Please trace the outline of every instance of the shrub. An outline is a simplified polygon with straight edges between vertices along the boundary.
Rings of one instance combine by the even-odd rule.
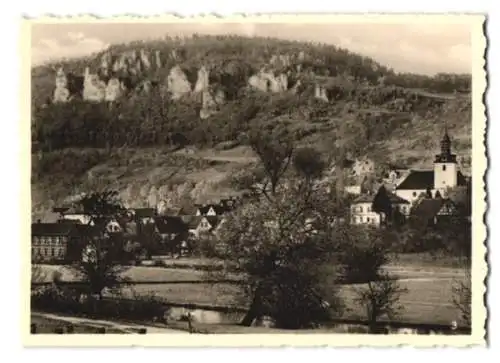
[[[81,296],[76,289],[62,289],[51,287],[32,292],[31,297],[31,308],[34,310],[57,313],[85,316],[93,318],[114,319],[118,319],[138,321],[153,321],[162,320],[164,315],[169,309],[160,299],[153,295],[141,296],[134,296],[134,299],[99,299],[89,296],[84,300],[79,297]]]

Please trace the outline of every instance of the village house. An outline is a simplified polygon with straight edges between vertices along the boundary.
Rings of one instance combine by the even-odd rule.
[[[441,143],[441,152],[435,158],[433,170],[411,170],[404,180],[395,188],[395,193],[400,197],[409,201],[413,204],[417,201],[421,194],[426,194],[429,190],[433,198],[438,191],[441,196],[445,196],[448,188],[454,188],[458,186],[465,186],[467,182],[466,178],[458,169],[457,156],[451,153],[451,140],[446,130]]]
[[[441,224],[450,222],[459,218],[463,215],[460,211],[459,207],[451,198],[441,198],[424,198],[419,201],[411,211],[411,218],[413,219],[420,220],[426,227],[439,225]]]
[[[185,223],[181,217],[177,216],[163,216],[161,217],[156,217],[155,222],[156,230],[161,238],[162,242],[166,243],[177,240],[182,239],[186,239],[188,234],[188,224]]]
[[[366,194],[360,196],[353,201],[350,208],[351,222],[352,224],[361,225],[368,225],[379,226],[383,221],[384,216],[377,212],[373,211],[373,202],[376,194]],[[393,193],[387,192],[388,197],[391,203],[393,212],[398,211],[403,217],[408,217],[410,213],[410,202],[400,197]]]
[[[198,216],[220,216],[230,212],[235,208],[237,203],[236,199],[232,198],[222,199],[216,204],[196,205],[197,209],[195,215]]]
[[[195,216],[189,220],[188,225],[188,230],[190,235],[196,238],[198,238],[203,235],[209,233],[216,234],[223,221],[223,219],[219,216]]]
[[[78,257],[82,247],[84,238],[89,237],[92,230],[91,226],[71,222],[57,223],[43,223],[39,221],[31,225],[31,254],[33,262],[59,262],[68,261]]]
[[[131,208],[130,211],[133,217],[136,221],[137,222],[141,223],[142,225],[155,223],[155,218],[157,215],[157,209],[155,208]]]

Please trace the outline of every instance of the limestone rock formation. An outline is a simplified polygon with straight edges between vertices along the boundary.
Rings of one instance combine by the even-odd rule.
[[[259,73],[250,77],[248,82],[251,87],[267,92],[282,92],[288,90],[288,76],[282,73],[277,76],[270,72],[264,71],[266,70],[261,70]]]
[[[146,70],[151,68],[151,63],[149,57],[149,56],[144,49],[141,49],[140,52],[140,60],[143,66]]]
[[[172,99],[178,99],[184,95],[191,92],[191,85],[182,69],[177,65],[171,69],[167,78],[167,87],[172,96]]]
[[[159,69],[163,67],[161,56],[160,50],[156,50],[155,53],[155,58],[156,68]]]
[[[113,102],[117,100],[123,93],[124,89],[123,85],[118,78],[112,77],[108,82],[105,92],[105,100],[109,102]]]
[[[214,92],[208,88],[202,91],[202,107],[200,111],[200,115],[199,115],[201,119],[205,119],[209,117],[218,112],[219,108],[225,101],[225,95],[223,91],[219,89]]]
[[[88,101],[95,102],[99,102],[105,100],[106,90],[106,84],[101,80],[99,78],[96,74],[91,74],[88,67],[85,69],[84,80],[83,98]]]
[[[68,81],[66,75],[63,70],[62,68],[59,68],[56,74],[55,81],[55,87],[56,87],[54,91],[53,100],[56,103],[60,103],[69,101],[68,100],[70,95],[69,91],[67,87],[68,85]]]
[[[269,63],[274,66],[287,67],[289,67],[291,64],[291,59],[290,55],[286,54],[282,55],[281,54],[279,55],[273,55],[270,60]]]
[[[126,70],[127,64],[126,66],[125,57],[121,56],[115,60],[115,61],[112,68],[114,72],[117,72]]]
[[[322,100],[326,102],[329,102],[329,100],[326,92],[326,88],[320,85],[316,84],[315,88],[315,92],[314,97],[318,99]]]
[[[199,70],[197,80],[194,88],[194,92],[202,92],[208,90],[209,84],[209,71],[204,67],[206,66],[202,66]]]

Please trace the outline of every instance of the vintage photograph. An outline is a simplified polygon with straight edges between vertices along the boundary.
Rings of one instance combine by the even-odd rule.
[[[486,117],[482,97],[486,89],[484,15],[414,16],[409,15],[297,17],[186,19],[50,19],[24,20],[24,57],[26,122],[32,134],[25,158],[30,160],[30,230],[25,239],[26,315],[23,324],[31,343],[58,345],[64,341],[80,345],[84,336],[94,343],[108,339],[142,345],[165,333],[162,344],[197,337],[231,334],[242,343],[248,338],[266,344],[258,335],[289,337],[331,336],[332,344],[348,338],[363,346],[382,339],[426,339],[427,344],[481,343],[485,338],[486,307],[484,301],[487,274],[484,177],[487,167],[485,139]]]

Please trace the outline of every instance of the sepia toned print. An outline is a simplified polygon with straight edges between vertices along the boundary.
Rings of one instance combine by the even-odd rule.
[[[96,19],[92,17],[24,20],[22,41],[23,83],[31,97],[22,97],[24,152],[31,150],[31,165],[26,167],[26,208],[32,208],[23,243],[25,303],[22,320],[26,345],[219,346],[436,346],[485,345],[486,227],[483,220],[486,210],[486,115],[482,98],[486,89],[484,15],[371,15],[277,16],[212,18]]]

